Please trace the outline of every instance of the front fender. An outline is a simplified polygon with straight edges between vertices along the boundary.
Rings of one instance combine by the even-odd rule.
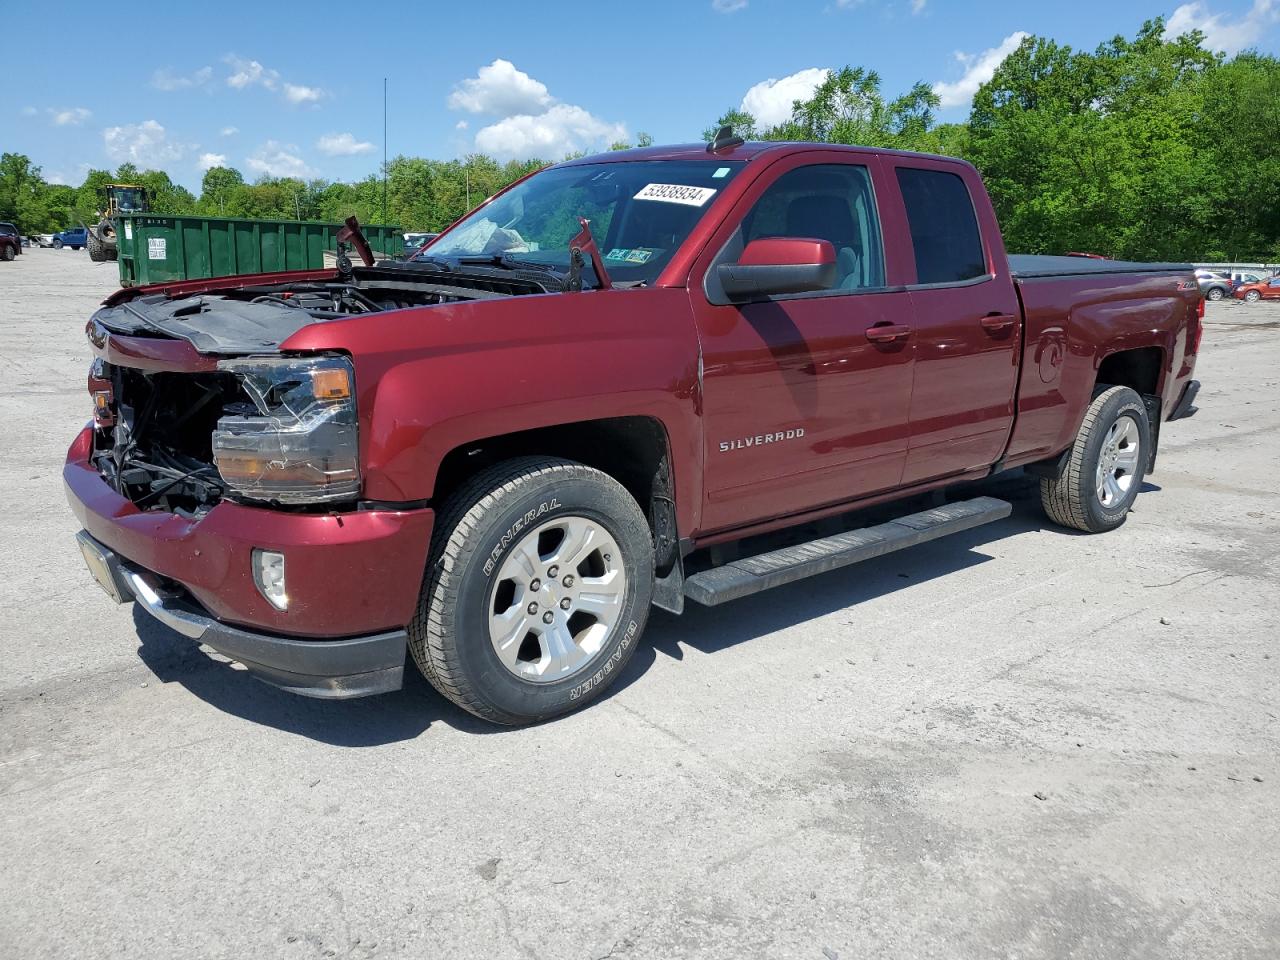
[[[684,290],[647,288],[538,295],[415,308],[308,326],[281,345],[286,350],[339,350],[352,355],[357,384],[366,498],[397,503],[430,499],[440,464],[450,451],[475,441],[516,431],[622,416],[649,416],[662,423],[668,434],[682,530],[695,528],[701,497],[702,448],[699,417],[698,345]]]

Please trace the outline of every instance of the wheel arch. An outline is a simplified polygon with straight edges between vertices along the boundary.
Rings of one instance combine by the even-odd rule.
[[[1141,395],[1160,396],[1167,370],[1166,351],[1159,345],[1144,346],[1118,349],[1100,356],[1095,381],[1095,385],[1122,386],[1129,387]]]
[[[654,534],[658,568],[673,562],[679,538],[672,443],[665,423],[650,415],[629,415],[555,424],[472,440],[448,450],[439,463],[430,498],[437,507],[476,473],[496,463],[516,457],[530,455],[553,456],[575,461],[602,471],[620,483],[633,496],[648,519]]]

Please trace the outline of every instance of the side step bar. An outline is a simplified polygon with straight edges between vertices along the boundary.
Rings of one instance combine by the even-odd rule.
[[[957,533],[1008,517],[1013,509],[1010,503],[990,497],[980,497],[912,514],[878,525],[819,539],[733,562],[685,578],[684,595],[699,603],[712,606]]]

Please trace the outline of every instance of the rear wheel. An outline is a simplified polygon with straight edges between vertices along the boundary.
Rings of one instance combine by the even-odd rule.
[[[1124,521],[1142,484],[1149,456],[1151,431],[1146,407],[1139,394],[1127,387],[1101,388],[1088,409],[1069,455],[1068,463],[1061,476],[1055,479],[1042,478],[1040,482],[1042,505],[1049,518],[1060,525],[1092,533],[1104,532],[1120,526]]]
[[[103,225],[100,224],[97,231],[89,230],[87,236],[87,245],[90,259],[95,262],[105,262],[117,259],[117,249],[115,243],[104,240]]]
[[[580,464],[551,458],[519,458],[485,470],[450,499],[441,513],[417,614],[410,626],[410,651],[423,674],[445,697],[477,716],[502,724],[524,724],[557,716],[595,700],[615,680],[632,653],[648,616],[653,580],[653,544],[646,518],[630,493],[608,475]]]

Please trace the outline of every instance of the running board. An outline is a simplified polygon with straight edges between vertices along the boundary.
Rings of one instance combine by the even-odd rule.
[[[1013,509],[1010,503],[990,497],[980,497],[912,514],[878,525],[819,539],[736,561],[687,577],[684,584],[685,595],[698,603],[712,606],[964,531],[1008,517]]]

